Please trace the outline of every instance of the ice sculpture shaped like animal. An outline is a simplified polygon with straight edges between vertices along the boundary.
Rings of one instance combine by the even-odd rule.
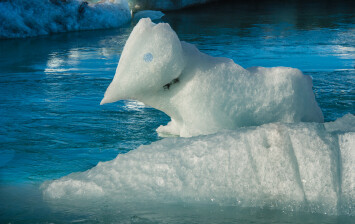
[[[150,19],[141,19],[132,32],[126,43],[113,80],[107,89],[101,104],[109,103],[124,99],[137,100],[164,112],[171,117],[171,122],[166,126],[162,126],[157,129],[158,133],[165,134],[179,135],[185,137],[213,133],[223,129],[233,129],[244,126],[254,126],[274,122],[323,122],[323,115],[316,101],[312,88],[312,81],[310,77],[305,75],[299,70],[294,68],[280,67],[267,68],[261,67],[256,67],[245,69],[227,58],[213,57],[200,52],[194,45],[181,41],[169,25],[165,23],[152,23]]]

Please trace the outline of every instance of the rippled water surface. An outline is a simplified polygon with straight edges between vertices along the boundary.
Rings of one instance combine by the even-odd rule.
[[[43,202],[38,187],[43,181],[58,178],[76,171],[83,171],[93,167],[100,161],[108,161],[143,144],[149,144],[159,139],[155,131],[158,126],[168,122],[169,118],[163,113],[138,102],[124,101],[102,106],[98,105],[114,74],[123,47],[134,24],[129,24],[119,29],[68,33],[24,39],[0,40],[0,220],[6,221],[55,222],[129,222],[142,223],[201,222],[205,223],[228,222],[252,223],[256,222],[277,223],[317,223],[321,222],[336,223],[350,222],[350,217],[338,217],[315,214],[305,214],[261,209],[244,209],[211,205],[160,204],[154,205],[108,205],[104,208],[97,208],[94,203],[89,209],[78,206],[66,207]],[[166,13],[162,20],[170,24],[182,40],[195,44],[203,52],[216,56],[228,57],[244,67],[257,66],[286,66],[295,67],[312,76],[317,100],[325,116],[325,121],[332,121],[348,113],[355,114],[355,7],[349,3],[307,3],[295,1],[291,4],[272,2],[250,5],[231,1],[223,4],[211,4],[204,7]]]

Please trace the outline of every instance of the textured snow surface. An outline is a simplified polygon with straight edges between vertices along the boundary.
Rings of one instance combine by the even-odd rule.
[[[82,4],[84,0],[67,0],[65,3],[60,0],[6,0],[0,2],[0,38],[12,38],[27,37],[67,31],[97,29],[118,27],[131,20],[131,15],[127,0],[108,0],[98,4],[89,3],[88,5]],[[93,3],[96,1],[88,1]]]
[[[354,170],[355,154],[355,127],[350,130],[342,125],[343,122],[354,123],[355,119],[354,115],[348,115],[332,123],[321,124],[315,123],[283,124],[279,123],[266,124],[258,127],[241,128],[233,131],[223,131],[212,135],[187,138],[168,138],[146,146],[142,146],[125,154],[119,155],[112,161],[100,163],[95,167],[85,172],[72,174],[63,178],[46,183],[42,186],[44,194],[48,199],[76,200],[98,198],[122,202],[129,201],[141,201],[145,200],[163,202],[170,201],[181,202],[217,203],[225,205],[235,205],[253,207],[267,207],[279,209],[305,211],[333,214],[346,214],[355,215],[355,174]],[[337,126],[336,130],[327,130],[328,125]]]
[[[244,126],[254,126],[274,122],[323,122],[323,115],[317,104],[312,88],[312,80],[298,69],[283,67],[275,67],[271,68],[257,67],[245,69],[234,63],[231,59],[212,57],[202,53],[194,46],[185,42],[180,42],[176,34],[168,24],[162,23],[155,24],[149,19],[141,19],[132,32],[126,43],[113,80],[107,90],[101,104],[113,102],[123,99],[131,99],[140,101],[164,112],[171,117],[171,121],[167,126],[159,127],[157,131],[162,135],[178,135],[186,137],[214,133],[223,129],[233,129]]]

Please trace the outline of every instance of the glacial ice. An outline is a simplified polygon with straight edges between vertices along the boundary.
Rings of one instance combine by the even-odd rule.
[[[222,131],[216,134],[189,138],[167,138],[146,146],[142,146],[125,154],[118,155],[116,159],[108,162],[100,162],[96,167],[84,172],[74,173],[60,179],[44,183],[42,187],[44,195],[49,200],[74,200],[102,198],[106,200],[119,202],[150,201],[164,202],[171,201],[180,202],[217,203],[223,205],[236,205],[244,207],[266,207],[286,210],[322,213],[355,215],[355,174],[354,170],[355,156],[355,134],[354,125],[352,130],[341,128],[346,123],[355,123],[354,115],[348,115],[332,123],[303,123],[291,124],[275,123],[267,124],[257,127],[247,127],[229,131]]]
[[[312,88],[312,80],[298,69],[283,67],[266,68],[262,67],[243,68],[227,58],[216,58],[202,53],[194,46],[185,42],[181,42],[169,25],[164,23],[153,24],[150,19],[141,19],[132,32],[126,43],[114,77],[106,92],[101,104],[113,102],[123,99],[130,99],[137,100],[164,112],[171,117],[171,122],[166,126],[161,126],[156,130],[162,135],[179,135],[185,137],[214,133],[223,129],[233,129],[244,126],[255,126],[267,123],[278,122],[290,123],[295,122],[323,122],[323,115],[317,104]],[[148,55],[150,59],[146,60]]]
[[[131,20],[131,14],[126,0],[107,0],[97,4],[90,3],[82,6],[83,0],[69,0],[65,3],[60,0],[33,0],[29,1],[25,0],[0,1],[0,38],[18,38],[34,36],[60,32],[79,30],[86,30],[107,28],[118,27]]]
[[[128,0],[129,5],[133,11],[143,10],[147,9],[158,10],[174,10],[183,8],[194,5],[208,3],[206,2],[218,1],[216,0]]]
[[[165,14],[160,11],[146,10],[142,10],[144,11],[140,11],[134,14],[134,18],[133,19],[134,21],[138,21],[143,18],[150,18],[152,21],[157,20],[163,17]]]

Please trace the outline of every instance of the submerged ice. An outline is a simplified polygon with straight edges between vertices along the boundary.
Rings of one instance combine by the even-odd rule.
[[[12,38],[27,37],[67,31],[97,29],[118,27],[131,20],[131,15],[127,0],[104,0],[99,3],[95,4],[96,1],[72,0],[63,1],[61,0],[33,0],[29,1],[23,0],[0,1],[0,38]]]
[[[355,138],[355,116],[347,115],[335,122],[323,124],[313,123],[284,124],[280,123],[267,124],[257,127],[248,127],[230,131],[223,131],[213,135],[188,138],[168,138],[118,156],[112,161],[100,163],[95,167],[85,172],[72,174],[57,180],[46,183],[42,186],[44,194],[49,199],[75,200],[79,199],[102,198],[119,202],[152,200],[160,202],[173,201],[208,203],[217,203],[225,205],[235,205],[253,207],[267,207],[288,210],[309,211],[318,213],[355,215],[355,174],[354,170],[355,156],[354,152]]]
[[[113,102],[123,99],[131,99],[140,101],[164,112],[171,117],[171,122],[166,126],[156,129],[161,134],[179,135],[183,137],[214,133],[223,129],[233,129],[244,126],[254,126],[274,122],[323,122],[323,115],[317,104],[312,88],[312,80],[298,69],[283,67],[266,68],[262,67],[243,68],[227,58],[216,58],[202,53],[194,46],[185,42],[180,42],[176,34],[167,23],[154,24],[150,19],[141,19],[132,32],[126,43],[113,80],[106,92],[101,104]]]

